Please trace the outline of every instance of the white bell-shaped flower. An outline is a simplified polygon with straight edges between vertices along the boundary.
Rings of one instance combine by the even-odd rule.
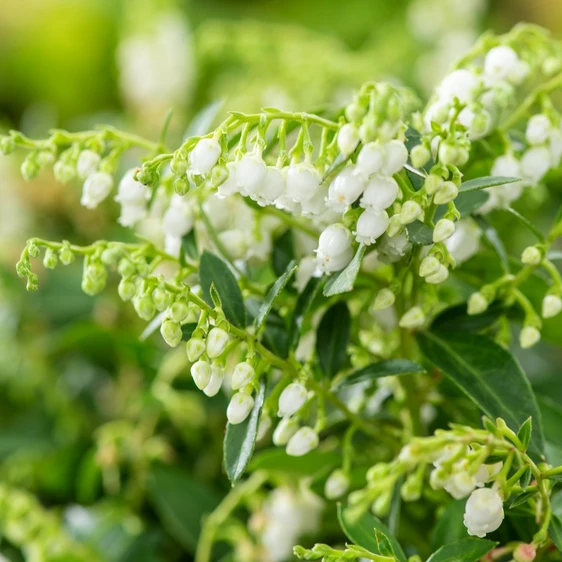
[[[473,100],[481,84],[480,78],[472,72],[466,69],[458,69],[446,76],[441,83],[437,90],[438,95],[440,100],[444,102],[451,103],[456,97],[460,102],[465,104]]]
[[[435,243],[442,242],[450,238],[454,234],[455,230],[455,224],[453,221],[444,218],[439,220],[435,226],[433,233],[433,242]]]
[[[301,211],[303,216],[308,217],[319,217],[325,214],[328,208],[326,202],[327,198],[326,195],[326,191],[324,187],[320,187],[314,196],[310,200],[301,203]]]
[[[527,142],[531,145],[542,145],[548,140],[552,129],[552,124],[549,118],[543,114],[536,114],[531,117],[527,123],[526,134]]]
[[[213,397],[218,394],[222,386],[223,381],[224,377],[224,372],[223,368],[217,365],[213,365],[212,368],[211,376],[207,385],[204,387],[203,392],[209,397]]]
[[[221,154],[221,148],[219,142],[211,138],[204,138],[197,142],[194,148],[191,152],[189,156],[191,168],[197,173],[201,175],[207,174],[216,164]]]
[[[359,132],[356,126],[350,123],[347,123],[342,126],[338,133],[337,142],[338,147],[343,154],[347,156],[353,152],[357,146],[359,142]]]
[[[541,147],[532,147],[523,154],[521,161],[521,171],[525,182],[532,186],[535,185],[542,180],[542,179],[550,169],[550,150],[542,145]]]
[[[98,166],[101,160],[101,156],[97,153],[91,150],[87,149],[81,151],[78,157],[76,166],[76,170],[78,178],[84,180],[93,173],[94,173]]]
[[[252,382],[255,376],[255,369],[249,363],[245,362],[239,362],[234,368],[232,376],[231,385],[233,390],[237,390],[242,388],[246,386]]]
[[[316,194],[320,186],[321,181],[321,177],[318,171],[311,165],[304,163],[289,166],[286,177],[286,196],[291,200],[298,203],[310,201]]]
[[[298,422],[295,418],[291,418],[285,417],[280,420],[273,434],[272,439],[274,445],[279,446],[285,446],[288,442],[291,437],[296,433],[299,427]]]
[[[536,327],[530,326],[524,326],[519,335],[519,339],[520,345],[524,350],[531,347],[538,343],[541,337],[540,331]]]
[[[209,383],[212,375],[212,369],[210,363],[204,360],[199,360],[193,364],[190,371],[196,386],[202,391]]]
[[[250,395],[239,391],[238,393],[234,394],[229,403],[226,414],[229,422],[234,425],[239,424],[246,420],[254,405],[254,398]]]
[[[81,204],[90,209],[96,208],[103,200],[107,198],[113,187],[113,179],[111,175],[105,172],[94,172],[88,176],[83,185],[83,191],[81,199]]]
[[[132,227],[138,222],[144,219],[147,215],[147,211],[144,203],[136,204],[137,203],[127,204],[122,204],[120,215],[118,221],[122,226],[127,227]]]
[[[562,309],[562,299],[557,295],[550,294],[545,296],[542,302],[542,314],[543,318],[550,318],[555,316],[559,314]]]
[[[336,499],[344,495],[348,490],[350,483],[350,479],[346,472],[341,469],[336,469],[331,473],[326,482],[325,487],[325,495],[327,499]]]
[[[499,528],[504,518],[503,502],[497,491],[491,488],[480,488],[472,492],[466,504],[464,516],[464,523],[470,535],[482,538],[488,533],[495,531]]]
[[[211,358],[217,358],[222,354],[226,347],[229,341],[229,336],[227,332],[221,328],[217,327],[213,327],[209,332],[207,336],[206,345],[207,355]]]
[[[136,169],[133,168],[127,171],[119,183],[117,193],[115,200],[124,205],[137,205],[144,204],[150,197],[150,188],[135,180],[134,176]]]
[[[454,259],[457,265],[469,259],[478,252],[482,231],[475,223],[472,219],[467,218],[460,221],[455,224],[455,229],[452,235],[445,240],[445,245],[450,254]]]
[[[385,154],[381,172],[386,175],[391,176],[399,172],[407,162],[408,158],[408,151],[404,143],[398,140],[391,140],[383,145],[384,147]]]
[[[291,383],[283,390],[279,398],[278,405],[279,406],[277,415],[280,417],[285,417],[290,416],[297,412],[305,403],[308,397],[308,393],[306,387],[299,383]]]
[[[360,216],[357,222],[355,236],[357,241],[368,245],[373,244],[378,238],[384,234],[389,224],[389,217],[385,210],[379,210],[367,208]]]
[[[257,194],[263,189],[267,174],[267,166],[261,155],[254,153],[247,153],[236,163],[236,178],[237,184],[242,194],[251,196]]]
[[[364,191],[359,205],[364,208],[372,208],[376,210],[384,210],[391,206],[395,201],[399,193],[399,188],[397,182],[391,177],[376,174],[370,179]]]
[[[181,196],[174,194],[170,202],[170,205],[164,214],[162,220],[162,231],[167,235],[181,238],[193,228],[194,220],[193,212],[189,204]]]
[[[217,198],[223,199],[231,196],[239,192],[239,188],[237,182],[237,171],[235,162],[229,162],[226,166],[228,172],[228,176],[223,183],[218,186],[217,191]]]
[[[475,475],[470,474],[466,469],[462,469],[458,470],[455,470],[447,480],[443,487],[453,498],[458,500],[467,496],[476,488],[476,480]]]
[[[341,171],[334,179],[331,183],[328,191],[327,206],[335,211],[342,212],[359,198],[365,189],[366,183],[366,177],[362,172],[353,166],[348,166]]]
[[[496,82],[509,79],[511,75],[516,74],[520,63],[518,55],[514,50],[506,46],[498,46],[491,49],[486,55],[484,62],[484,72],[487,79],[492,82]]]
[[[368,176],[375,173],[379,173],[381,171],[386,159],[385,149],[383,145],[375,142],[371,142],[362,147],[357,158],[357,168]]]
[[[305,426],[300,428],[288,441],[286,449],[287,454],[291,456],[303,456],[317,447],[319,443],[319,439],[318,435],[313,428]]]
[[[266,206],[272,204],[280,197],[281,197],[285,190],[285,181],[282,173],[276,166],[267,166],[266,176],[264,180],[262,188],[251,195],[251,198],[255,200],[260,206]]]
[[[320,235],[318,247],[316,251],[316,259],[318,266],[321,271],[329,273],[341,270],[347,266],[353,257],[352,240],[351,232],[342,223],[338,223],[328,226]]]

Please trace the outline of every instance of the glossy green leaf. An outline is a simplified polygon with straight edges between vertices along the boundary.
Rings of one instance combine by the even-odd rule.
[[[433,244],[433,230],[422,222],[418,220],[406,226],[406,229],[409,241],[417,245],[428,245]]]
[[[509,258],[502,240],[497,232],[483,216],[476,216],[475,220],[482,230],[485,238],[496,253],[499,258],[503,268],[506,273],[510,271]]]
[[[338,387],[345,387],[384,377],[406,374],[421,373],[425,372],[424,368],[416,362],[404,359],[390,359],[371,364],[352,373],[339,383]]]
[[[274,240],[272,247],[272,265],[274,270],[277,275],[282,275],[287,269],[290,263],[295,259],[293,230],[289,229]]]
[[[288,265],[286,270],[281,277],[277,279],[267,294],[264,301],[259,310],[255,320],[255,327],[257,332],[260,329],[272,308],[275,301],[295,272],[298,267],[292,260]]]
[[[461,193],[456,197],[454,202],[457,209],[461,216],[463,217],[470,215],[480,208],[489,198],[489,193],[485,191],[473,191],[471,192]],[[435,219],[441,218],[445,213],[447,209],[446,204],[438,207]]]
[[[473,537],[469,537],[443,546],[429,557],[427,562],[475,562],[484,556],[494,548],[499,543],[492,541]]]
[[[557,515],[553,514],[549,527],[549,533],[550,537],[557,548],[562,553],[562,521]]]
[[[220,502],[220,497],[199,480],[192,479],[189,475],[177,469],[161,465],[151,467],[147,480],[147,493],[149,501],[153,506],[164,528],[190,553],[194,552],[201,529],[201,523],[204,516],[212,512]]]
[[[338,467],[341,463],[341,457],[335,453],[313,450],[304,457],[298,457],[288,456],[284,449],[272,448],[258,452],[254,457],[249,465],[248,470],[253,471],[258,470],[277,471],[286,474],[290,474],[302,476],[311,476],[321,471],[331,467]]]
[[[180,262],[184,266],[186,263],[185,256],[189,257],[193,261],[198,259],[199,255],[197,244],[197,240],[196,233],[194,227],[189,233],[182,237],[181,242]]]
[[[391,543],[387,536],[379,530],[375,528],[374,531],[375,539],[377,543],[378,549],[381,555],[389,557],[394,557],[394,551]]]
[[[345,507],[338,505],[338,518],[342,529],[348,538],[355,544],[364,548],[373,553],[382,555],[374,531],[375,528],[386,537],[390,543],[397,559],[401,562],[406,562],[406,556],[401,546],[391,534],[386,526],[375,516],[369,512],[363,510],[359,511],[357,508]]]
[[[360,244],[356,253],[352,260],[343,271],[333,274],[327,281],[323,291],[324,296],[332,296],[343,293],[348,292],[352,290],[356,279],[367,247],[363,244]]]
[[[442,546],[459,540],[468,537],[467,529],[463,522],[466,499],[452,501],[446,508],[438,519],[432,533],[431,542],[431,546],[433,550],[437,550]]]
[[[213,283],[221,299],[224,314],[227,320],[236,326],[243,327],[246,325],[246,311],[242,295],[235,278],[233,274],[225,262],[213,254],[204,251],[201,257],[199,271],[200,281],[203,293],[204,300],[210,305],[214,305],[211,293],[211,286]]]
[[[331,378],[335,376],[343,366],[346,358],[351,329],[351,318],[349,310],[346,303],[342,301],[335,304],[327,310],[322,318],[318,327],[316,341],[316,350],[318,357],[320,368],[327,377]]]
[[[244,422],[234,425],[227,423],[224,444],[224,467],[230,482],[234,485],[244,473],[251,459],[254,449],[260,418],[265,396],[265,383],[262,381],[259,389],[255,397],[254,405],[249,415]]]
[[[181,326],[182,334],[182,340],[184,341],[188,341],[197,327],[197,323],[193,322],[195,323],[188,323],[184,324]]]
[[[477,315],[469,315],[467,312],[467,304],[463,303],[448,308],[441,312],[434,320],[432,324],[432,330],[444,332],[453,331],[461,331],[476,332],[484,330],[490,327],[509,311],[502,303],[494,303],[488,307],[488,309],[482,313]]]
[[[289,342],[290,348],[296,348],[299,340],[303,322],[308,311],[314,299],[318,293],[321,285],[321,279],[319,278],[312,277],[308,282],[304,289],[297,299],[291,320],[289,331]]]
[[[497,417],[503,418],[512,430],[517,431],[528,417],[532,417],[534,428],[529,450],[538,456],[544,452],[544,440],[540,413],[534,393],[528,380],[520,365],[510,352],[484,336],[462,332],[426,332],[418,334],[417,338],[423,355],[457,384],[480,408],[484,413],[493,419]]]
[[[532,419],[530,416],[521,426],[517,434],[518,437],[526,449],[529,444],[531,438],[532,432]]]
[[[475,191],[516,182],[521,180],[520,178],[503,176],[486,176],[477,178],[462,182],[459,188],[459,193]]]

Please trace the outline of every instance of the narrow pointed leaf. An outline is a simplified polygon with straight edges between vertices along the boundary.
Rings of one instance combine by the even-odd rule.
[[[487,188],[503,185],[520,181],[520,178],[503,176],[484,176],[486,177],[475,178],[462,183],[459,188],[459,193],[481,190]]]
[[[445,545],[435,552],[428,558],[427,562],[476,562],[494,548],[498,543],[493,541],[472,537],[462,539],[456,542]]]
[[[351,328],[351,318],[349,310],[345,302],[338,302],[326,311],[320,323],[317,331],[316,346],[320,367],[325,375],[330,378],[336,375],[342,367],[346,358]]]
[[[503,242],[495,229],[488,222],[488,221],[481,216],[477,216],[475,219],[477,223],[481,228],[486,239],[498,256],[505,272],[508,273],[510,268],[509,265],[509,258]]]
[[[557,515],[553,514],[549,527],[549,533],[550,537],[557,548],[562,553],[562,521]]]
[[[532,432],[532,419],[530,416],[521,426],[517,434],[518,437],[526,449],[529,444],[531,438]]]
[[[371,364],[352,373],[341,382],[337,387],[344,387],[380,378],[405,374],[421,373],[426,372],[424,368],[416,362],[404,359],[390,359]]]
[[[309,281],[302,292],[298,297],[292,317],[289,332],[289,344],[290,348],[295,348],[299,342],[303,321],[314,299],[318,293],[321,285],[321,279],[312,277]]]
[[[327,281],[323,291],[324,296],[332,296],[343,293],[348,292],[352,290],[359,271],[360,270],[361,262],[364,256],[366,248],[365,244],[361,244],[358,249],[354,257],[347,267],[341,272],[333,274]]]
[[[421,221],[417,220],[407,226],[406,229],[409,241],[417,245],[428,245],[433,244],[433,229],[426,225]]]

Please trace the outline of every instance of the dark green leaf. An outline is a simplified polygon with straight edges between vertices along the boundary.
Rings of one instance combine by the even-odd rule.
[[[499,543],[488,540],[472,537],[465,538],[453,543],[445,545],[435,552],[428,558],[427,562],[475,562],[484,556],[494,548]]]
[[[352,290],[361,265],[362,260],[367,246],[361,243],[354,257],[347,267],[343,271],[333,274],[327,281],[323,291],[324,296],[332,296],[346,292],[348,292]]]
[[[339,171],[345,167],[346,163],[350,156],[346,156],[340,153],[329,167],[324,174],[322,178],[322,183],[325,184],[329,181],[330,178],[336,175]]]
[[[292,229],[288,229],[273,242],[272,261],[273,269],[277,275],[282,275],[287,269],[290,263],[295,259],[294,246],[294,238]]]
[[[404,481],[404,476],[399,476],[395,485],[393,493],[389,513],[387,519],[387,523],[389,530],[392,535],[397,536],[399,531],[400,518],[402,501],[400,490]]]
[[[180,253],[180,261],[184,266],[186,262],[185,257],[186,254],[191,260],[197,260],[199,256],[195,229],[192,229],[189,233],[182,237],[182,250]]]
[[[280,278],[273,285],[266,296],[264,301],[259,310],[255,322],[256,333],[259,330],[267,316],[271,310],[276,299],[284,288],[297,269],[298,267],[292,260],[288,265],[286,270]]]
[[[532,471],[528,468],[523,474],[520,479],[520,486],[524,492],[529,485],[533,476]]]
[[[442,546],[459,540],[468,536],[466,527],[463,522],[466,499],[452,501],[438,519],[432,533],[431,544],[432,549],[436,550]]]
[[[159,465],[151,468],[147,480],[147,490],[148,498],[157,513],[164,528],[190,553],[194,552],[201,529],[201,522],[204,516],[212,512],[221,499],[201,481],[193,479],[188,475],[178,469]]]
[[[276,311],[272,310],[268,315],[265,321],[265,328],[262,328],[261,340],[265,347],[276,354],[278,356],[282,358],[288,357],[289,349],[289,343],[287,326],[283,319]]]
[[[250,461],[253,453],[262,409],[265,396],[265,384],[262,380],[259,390],[256,395],[253,408],[250,414],[243,423],[233,425],[228,422],[224,442],[224,464],[227,475],[233,486],[237,482],[244,472]]]
[[[375,528],[374,531],[375,537],[378,547],[379,552],[384,556],[394,557],[394,551],[391,544],[390,540],[379,530]]]
[[[321,320],[317,331],[316,344],[316,351],[318,356],[320,368],[327,377],[331,378],[337,374],[342,367],[346,358],[351,328],[351,317],[346,302],[338,302],[328,309]]]
[[[188,341],[197,327],[197,323],[186,323],[188,324],[184,324],[181,326],[182,332],[182,340],[184,341]]]
[[[290,348],[296,348],[299,341],[303,322],[306,315],[314,299],[318,293],[320,288],[320,278],[311,277],[304,289],[298,298],[291,319],[291,323],[289,331],[289,342]]]
[[[508,309],[500,302],[491,304],[486,311],[477,315],[468,315],[466,302],[446,309],[435,318],[432,325],[432,330],[444,332],[453,331],[461,331],[476,332],[484,330],[491,326],[502,316],[506,314]]]
[[[558,549],[558,550],[562,552],[562,522],[557,515],[553,514],[549,527],[549,533],[550,537],[555,545]]]
[[[421,245],[428,245],[433,244],[433,230],[429,227],[420,221],[417,220],[412,223],[406,226],[406,228],[409,241],[414,244]]]
[[[501,239],[497,232],[488,222],[488,221],[481,216],[476,216],[475,220],[482,230],[485,237],[500,259],[502,265],[505,272],[509,273],[509,260],[507,252]]]
[[[541,455],[544,450],[544,440],[541,419],[536,399],[530,384],[520,365],[510,352],[484,336],[462,332],[427,332],[418,334],[418,342],[423,355],[457,384],[480,408],[484,413],[494,419],[498,417],[503,418],[513,431],[517,431],[521,425],[530,415],[533,419],[534,429],[529,448],[535,455]]]
[[[459,192],[470,192],[480,190],[491,187],[512,183],[520,181],[520,178],[499,176],[487,176],[483,177],[472,179],[462,183],[459,188]]]
[[[530,416],[521,426],[518,431],[517,435],[520,440],[525,448],[525,451],[528,446],[531,438],[532,432],[532,419]]]
[[[360,511],[356,508],[344,507],[338,504],[338,518],[342,529],[348,538],[355,544],[362,547],[375,554],[381,554],[378,543],[375,536],[374,529],[376,529],[386,537],[390,543],[397,559],[401,562],[406,562],[406,556],[401,546],[391,534],[385,525],[375,516],[368,512]]]
[[[250,464],[248,470],[253,471],[260,470],[277,471],[287,474],[303,476],[311,476],[330,467],[335,467],[341,465],[341,458],[337,453],[326,452],[315,450],[307,454],[306,457],[297,457],[289,456],[284,450],[276,448],[272,448],[260,452],[255,455]]]
[[[244,327],[246,324],[246,312],[242,295],[235,278],[233,274],[225,262],[216,256],[206,251],[201,256],[199,272],[200,280],[204,299],[210,306],[214,305],[211,295],[211,285],[214,284],[222,302],[223,309],[226,319],[237,327]]]
[[[508,509],[513,509],[525,503],[532,497],[536,496],[536,492],[523,492],[516,496],[512,496],[507,503]]]
[[[383,377],[407,374],[422,373],[426,370],[419,364],[409,360],[403,359],[390,359],[371,364],[352,373],[341,382],[337,387],[344,387]]]
[[[454,203],[462,218],[463,217],[470,215],[484,204],[489,198],[489,193],[484,191],[475,191],[473,192],[461,193],[456,197]],[[444,205],[439,207],[436,214],[436,218],[441,210],[441,217],[446,211],[448,207]]]
[[[504,210],[517,218],[519,222],[535,235],[540,242],[544,242],[544,237],[542,233],[525,217],[512,208],[509,207]]]

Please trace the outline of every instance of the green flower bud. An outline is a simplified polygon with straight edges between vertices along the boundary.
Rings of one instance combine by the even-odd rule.
[[[61,159],[55,163],[54,168],[54,175],[56,180],[60,183],[67,183],[73,179],[76,175],[76,168],[63,160]]]
[[[385,517],[389,512],[392,499],[392,489],[383,491],[379,497],[373,502],[372,506],[372,510],[375,515],[379,517]]]
[[[189,181],[185,178],[176,178],[173,184],[175,192],[179,195],[182,196],[188,193],[190,186]]]
[[[123,301],[128,301],[135,297],[137,290],[136,284],[129,278],[123,277],[118,286],[118,293],[120,297]]]
[[[172,172],[176,177],[180,177],[185,176],[188,168],[188,160],[180,155],[175,155],[172,160],[170,164],[170,168]]]
[[[82,279],[82,283],[81,286],[83,291],[90,296],[94,296],[103,290],[105,286],[105,282],[101,280],[97,280],[90,277],[85,274]]]
[[[399,326],[406,329],[412,329],[420,327],[425,323],[425,315],[420,307],[414,306],[404,313],[399,322]]]
[[[181,325],[172,321],[168,319],[162,323],[161,328],[161,334],[164,339],[168,345],[172,347],[176,347],[181,341],[183,336]]]
[[[539,265],[542,260],[542,253],[537,247],[533,246],[528,246],[523,252],[521,258],[522,263],[526,265]]]
[[[448,203],[452,201],[457,197],[458,193],[458,188],[455,183],[451,181],[447,181],[438,189],[434,196],[434,203],[438,205],[444,204]]]
[[[120,260],[117,270],[119,274],[123,277],[132,277],[137,271],[136,267],[132,263],[128,258],[124,258]]]
[[[419,275],[422,277],[426,277],[434,274],[438,271],[441,266],[441,262],[433,255],[429,255],[422,259],[419,270]]]
[[[120,258],[121,254],[120,250],[117,248],[106,248],[101,255],[101,262],[107,266],[112,266],[116,264]]]
[[[55,251],[49,248],[47,248],[44,255],[43,264],[45,268],[50,269],[55,269],[57,265],[58,261],[57,255]]]
[[[167,290],[163,288],[157,287],[152,293],[152,298],[154,302],[156,309],[161,312],[166,309],[170,306],[172,300],[172,296]]]
[[[96,281],[105,281],[107,278],[107,271],[101,262],[90,262],[87,266],[85,273],[86,275]]]
[[[376,295],[373,307],[374,310],[381,310],[385,309],[394,304],[395,300],[395,295],[391,290],[387,288],[382,288]]]
[[[410,153],[410,156],[412,164],[415,168],[421,168],[426,165],[429,160],[431,156],[430,152],[428,148],[421,144],[413,147]]]
[[[28,243],[28,252],[30,256],[35,258],[39,256],[40,251],[39,247],[35,244],[34,243],[30,243],[29,245]]]
[[[31,153],[33,154],[28,155],[24,161],[21,166],[21,174],[25,180],[30,180],[34,178],[39,174],[40,168],[38,163],[36,153]]]
[[[367,111],[366,107],[358,103],[350,103],[345,109],[345,115],[347,121],[356,123],[361,121],[362,118],[366,115]]]
[[[202,356],[206,349],[206,345],[203,339],[195,337],[193,337],[186,343],[186,351],[187,357],[190,363],[194,363]]]
[[[540,340],[541,336],[540,331],[536,327],[532,326],[525,326],[521,331],[519,337],[520,346],[524,349],[529,348],[535,345]]]
[[[208,356],[213,359],[218,357],[222,354],[226,347],[228,343],[229,339],[228,333],[224,330],[217,327],[213,327],[209,332],[207,336],[206,347]]]
[[[438,221],[433,232],[433,242],[435,243],[442,242],[450,238],[454,234],[455,230],[455,225],[453,221],[444,218]],[[441,192],[439,190],[438,194]]]
[[[443,178],[441,176],[434,174],[429,174],[425,180],[424,185],[424,189],[428,195],[432,195],[436,193],[442,186],[444,182]]]
[[[486,311],[489,305],[489,303],[485,296],[480,292],[474,292],[470,297],[468,302],[467,311],[468,315],[476,315],[482,313]]]
[[[4,155],[8,155],[12,153],[15,149],[15,142],[13,138],[9,136],[4,136],[0,138],[0,152]]]
[[[133,304],[136,311],[139,316],[144,320],[148,321],[152,319],[156,311],[153,300],[150,296],[145,294],[145,295],[138,298],[133,299]]]
[[[428,275],[425,279],[427,283],[434,284],[439,284],[443,282],[447,279],[449,275],[449,271],[446,266],[440,265],[439,269],[434,273],[432,275]]]
[[[423,209],[421,208],[420,204],[412,200],[408,200],[410,201],[406,201],[402,207],[399,220],[402,225],[406,225],[411,223],[417,220],[422,220],[424,215]]]
[[[144,166],[136,172],[134,179],[144,185],[149,186],[156,186],[160,178],[159,172],[153,169],[146,166]]]
[[[181,323],[185,321],[189,311],[188,304],[185,300],[178,300],[172,304],[168,312],[168,315],[173,322]]]
[[[212,168],[211,173],[211,183],[213,187],[217,188],[221,185],[228,179],[229,175],[228,169],[224,165],[217,164]]]

